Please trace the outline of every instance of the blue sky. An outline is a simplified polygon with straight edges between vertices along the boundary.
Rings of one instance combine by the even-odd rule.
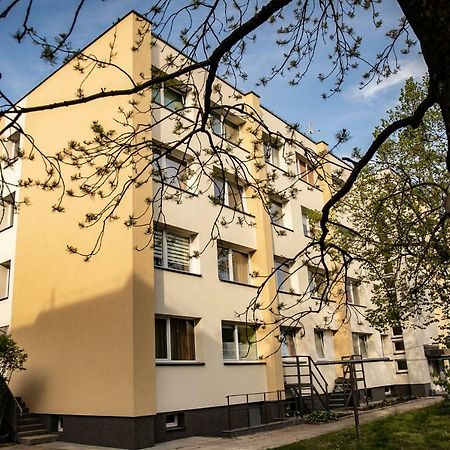
[[[323,101],[321,94],[332,86],[318,81],[317,75],[325,70],[328,63],[325,49],[320,49],[308,75],[299,86],[290,86],[286,77],[273,80],[267,87],[256,87],[255,82],[279,59],[280,49],[273,43],[276,38],[273,27],[266,26],[258,36],[255,44],[250,46],[242,66],[249,75],[249,79],[238,87],[244,91],[253,90],[261,96],[262,104],[276,113],[290,123],[299,123],[304,131],[312,130],[312,139],[325,140],[332,146],[335,140],[334,135],[339,130],[346,127],[353,138],[338,150],[339,154],[348,154],[355,145],[364,149],[370,144],[373,130],[388,109],[395,105],[404,80],[411,75],[419,79],[425,74],[426,68],[417,48],[408,55],[400,57],[401,70],[381,83],[373,83],[362,90],[358,89],[362,72],[355,71],[348,77],[341,93]],[[15,102],[56,68],[40,60],[38,48],[27,41],[21,44],[16,43],[10,35],[18,29],[18,24],[23,18],[25,3],[0,22],[0,51],[2,55],[0,89]],[[74,47],[83,47],[119,18],[130,10],[145,11],[152,2],[141,0],[87,0],[71,40]],[[68,29],[77,0],[35,0],[35,9],[32,13],[31,23],[40,31],[51,37]],[[384,33],[397,23],[402,14],[394,0],[384,1],[381,13],[385,26],[378,31],[370,23],[370,17],[365,13],[358,15],[353,24],[354,28],[363,34],[363,55],[371,58],[384,47],[385,41]],[[180,46],[175,35],[169,41],[176,46]],[[181,4],[181,0],[176,0],[175,4]],[[1,9],[5,2],[0,2]]]

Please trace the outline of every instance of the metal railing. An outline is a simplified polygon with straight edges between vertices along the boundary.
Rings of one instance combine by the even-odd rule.
[[[285,419],[286,390],[278,390],[274,391],[270,391],[238,394],[226,395],[227,408],[228,430],[232,430],[238,428],[249,428],[253,426],[261,425],[283,420]]]
[[[328,383],[317,365],[309,355],[296,355],[294,356],[283,356],[284,378],[285,386],[294,389],[298,389],[297,393],[298,399],[298,409],[302,416],[305,409],[304,404],[305,398],[309,396],[311,403],[311,409],[314,410],[316,406],[316,401],[318,406],[322,406],[324,409],[329,410],[329,394]]]

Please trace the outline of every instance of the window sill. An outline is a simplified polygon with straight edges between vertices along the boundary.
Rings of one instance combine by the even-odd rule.
[[[301,295],[295,292],[283,290],[279,289],[281,290],[277,290],[278,295],[279,294],[283,294],[295,296],[299,296]]]
[[[221,279],[219,278],[220,281],[226,283],[237,285],[241,286],[254,288],[258,288],[260,286],[253,285],[246,283],[239,282],[231,280],[227,280]]]
[[[156,366],[206,366],[205,362],[197,361],[193,361],[185,360],[187,361],[181,360],[183,361],[156,360],[155,362]]]
[[[234,212],[238,214],[242,214],[249,217],[254,218],[255,218],[255,216],[247,212],[234,208],[222,203],[214,203],[214,206],[219,206],[223,208],[227,209]]]
[[[223,364],[226,365],[266,365],[266,363],[265,361],[255,360],[250,361],[240,360],[224,360]]]
[[[176,273],[191,276],[198,277],[202,277],[202,274],[195,273],[178,270],[166,267],[156,266],[154,266],[154,268],[159,270]]]
[[[294,230],[285,226],[275,223],[271,221],[272,226],[279,228],[280,228],[287,231],[294,232]]]
[[[180,192],[186,194],[191,197],[198,197],[198,194],[179,187],[171,184],[166,183],[157,178],[153,178],[153,181],[162,185],[165,186],[172,188],[175,190]]]
[[[405,355],[406,353],[406,351],[404,350],[400,351],[395,351],[394,350],[393,355]]]
[[[402,375],[403,374],[408,374],[408,370],[402,370],[400,371],[396,371],[396,374]]]

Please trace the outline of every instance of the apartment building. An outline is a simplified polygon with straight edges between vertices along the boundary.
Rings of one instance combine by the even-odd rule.
[[[138,140],[150,142],[155,159],[146,182],[129,189],[114,213],[121,219],[107,223],[100,251],[88,262],[66,250],[69,246],[83,252],[97,242],[100,229],[77,226],[87,214],[100,210],[106,202],[101,196],[64,199],[64,213],[53,212],[62,190],[42,187],[47,169],[40,159],[19,158],[2,172],[10,179],[10,191],[3,193],[3,212],[0,229],[0,323],[29,354],[26,371],[15,376],[11,387],[52,430],[59,430],[64,441],[128,448],[143,448],[158,442],[194,435],[219,435],[230,427],[230,402],[235,405],[232,429],[262,423],[261,410],[238,410],[245,401],[258,405],[286,397],[286,362],[297,355],[307,355],[319,369],[331,392],[342,371],[341,364],[325,364],[353,354],[386,360],[365,364],[366,394],[376,401],[395,394],[428,395],[433,385],[423,344],[430,344],[436,330],[415,331],[396,329],[382,335],[364,321],[364,309],[370,306],[370,287],[349,281],[347,301],[353,314],[346,321],[332,300],[319,311],[293,321],[285,320],[281,329],[272,305],[287,304],[290,316],[319,307],[321,274],[294,261],[295,254],[311,240],[308,210],[320,210],[329,194],[304,149],[319,155],[327,152],[326,142],[316,142],[292,129],[274,113],[262,107],[256,93],[241,93],[221,79],[211,97],[216,106],[209,125],[213,142],[200,133],[196,138],[200,162],[211,156],[210,170],[199,179],[191,173],[202,166],[193,153],[186,155],[181,146],[168,153],[171,144],[190,129],[202,91],[192,92],[196,86],[203,86],[207,74],[198,70],[189,85],[182,80],[155,87],[151,93],[105,98],[76,106],[32,113],[21,119],[23,133],[4,137],[7,150],[25,156],[32,151],[56,156],[72,142],[93,141],[92,122],[100,123],[104,129],[139,130]],[[167,43],[140,31],[149,24],[132,12],[90,44],[83,53],[94,55],[98,61],[107,61],[114,52],[114,65],[97,64],[85,79],[85,72],[73,69],[80,61],[69,61],[22,99],[21,105],[30,106],[63,101],[83,83],[83,96],[103,90],[130,88],[130,77],[136,82],[153,77],[178,52]],[[245,161],[239,172],[255,180],[273,180],[273,196],[267,204],[254,194],[245,178],[236,176],[235,160]],[[156,198],[148,212],[152,243],[142,227],[124,227],[127,218],[136,217],[148,198]],[[227,152],[222,155],[223,168],[209,153],[199,151],[226,142]],[[75,169],[55,159],[46,162],[57,165],[69,185]],[[255,111],[270,132],[258,131],[258,121],[239,111]],[[281,147],[280,137],[289,135],[302,146]],[[123,165],[120,177],[132,177],[136,166]],[[257,297],[258,312],[241,315]],[[18,180],[37,179],[41,184],[25,188]],[[133,115],[123,119],[124,113],[138,103]],[[11,198],[20,204],[20,215],[13,210]],[[291,192],[295,181],[295,194],[284,197],[279,192]],[[257,132],[264,144],[255,146]],[[308,295],[298,302],[300,292]]]

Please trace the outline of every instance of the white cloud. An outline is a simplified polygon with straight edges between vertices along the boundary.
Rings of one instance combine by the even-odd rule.
[[[372,101],[378,96],[404,83],[409,77],[420,78],[427,73],[427,67],[422,58],[413,60],[407,60],[400,63],[400,68],[398,72],[382,80],[378,83],[374,81],[364,88],[360,90],[359,86],[354,86],[349,90],[348,95],[352,100],[367,101]]]

